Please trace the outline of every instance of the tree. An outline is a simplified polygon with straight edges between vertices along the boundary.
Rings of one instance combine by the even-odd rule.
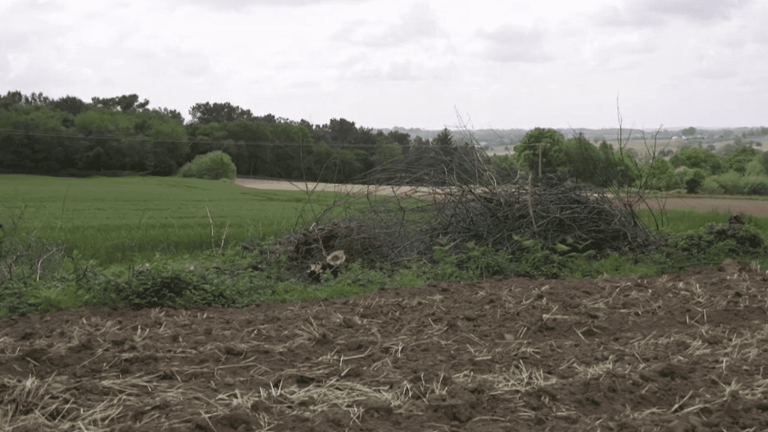
[[[15,172],[35,174],[54,174],[65,169],[76,168],[77,159],[79,158],[77,142],[74,137],[69,136],[71,132],[65,128],[64,124],[71,119],[71,115],[49,107],[27,104],[15,103],[0,111],[0,170],[7,172]]]
[[[563,147],[564,163],[566,165],[559,169],[570,178],[600,186],[607,186],[612,180],[605,175],[606,171],[602,168],[606,162],[603,156],[597,148],[581,133],[580,134],[566,141]]]
[[[564,167],[564,162],[563,147],[565,143],[565,138],[560,132],[554,129],[537,127],[527,133],[515,147],[515,152],[520,162],[520,166],[527,168],[531,173],[548,174],[558,173],[558,169]]]
[[[108,111],[120,111],[125,113],[130,112],[139,112],[144,110],[149,104],[149,100],[146,99],[139,103],[139,96],[136,94],[131,94],[127,95],[123,95],[110,98],[104,98],[92,97],[92,104],[94,108],[101,109]]]
[[[76,116],[84,112],[88,109],[87,103],[80,99],[74,96],[67,95],[58,99],[51,104],[52,107],[68,113],[73,116]]]
[[[730,169],[743,175],[746,171],[746,166],[755,159],[759,151],[748,145],[742,145],[735,149],[726,159],[727,164]]]
[[[727,166],[721,158],[707,150],[695,147],[684,147],[671,157],[669,161],[673,168],[677,168],[684,166],[693,169],[700,168],[711,174],[715,175],[727,171]]]
[[[694,136],[696,133],[696,128],[692,127],[689,127],[682,130],[681,133],[684,136]]]
[[[190,108],[189,113],[194,123],[206,124],[207,123],[219,123],[232,122],[238,120],[242,120],[253,121],[254,117],[251,111],[229,103],[230,102],[218,103],[212,103],[207,102],[203,103],[197,103]]]
[[[449,149],[454,146],[453,137],[451,132],[446,127],[432,140],[432,144],[442,149]]]

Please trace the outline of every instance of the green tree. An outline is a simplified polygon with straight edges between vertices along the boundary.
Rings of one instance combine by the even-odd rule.
[[[0,170],[7,172],[17,172],[35,174],[55,174],[62,170],[75,168],[80,155],[76,140],[64,125],[72,122],[72,117],[64,112],[44,106],[18,103],[14,102],[7,104],[0,104]]]
[[[192,122],[204,124],[209,123],[219,123],[232,122],[238,120],[243,120],[252,121],[254,117],[251,111],[232,104],[228,102],[220,103],[212,103],[206,102],[204,103],[197,103],[190,108],[189,113],[192,119]]]
[[[515,152],[518,158],[520,167],[524,167],[532,173],[551,174],[557,173],[559,169],[563,168],[565,164],[563,149],[565,142],[564,136],[558,131],[554,129],[537,127],[527,133],[515,147]]]
[[[562,147],[564,166],[559,169],[570,178],[600,186],[606,186],[610,183],[611,179],[605,176],[605,171],[602,169],[606,163],[603,156],[596,146],[591,143],[584,135],[580,133],[576,136],[567,140]]]
[[[737,172],[742,175],[746,172],[746,168],[749,163],[756,159],[758,155],[758,150],[748,145],[742,145],[735,149],[731,154],[727,156],[726,161],[727,164],[730,169]]]
[[[716,175],[727,171],[728,167],[722,159],[715,154],[707,150],[696,147],[683,147],[675,154],[670,159],[670,163],[675,169],[684,166],[693,169],[699,168],[704,170],[711,175]]]
[[[92,97],[92,106],[97,109],[102,109],[108,111],[120,111],[125,113],[130,112],[139,112],[144,110],[149,104],[149,100],[146,99],[140,103],[138,94],[130,94],[128,95],[123,95],[110,98],[106,98]]]
[[[52,107],[68,113],[74,117],[84,112],[88,109],[87,103],[80,99],[74,96],[67,95],[58,99],[51,104]]]
[[[697,131],[696,128],[692,127],[689,127],[682,130],[681,133],[684,136],[693,136],[695,135]]]
[[[375,166],[380,166],[394,159],[396,159],[402,156],[401,146],[387,135],[382,134],[378,137],[376,151],[372,158],[372,161]]]
[[[654,190],[668,191],[671,190],[676,189],[681,186],[670,163],[664,159],[660,158],[655,158],[653,162],[646,167],[645,175],[648,175],[648,188]]]
[[[449,149],[454,146],[453,138],[452,134],[450,130],[445,128],[432,140],[432,144],[442,149]]]

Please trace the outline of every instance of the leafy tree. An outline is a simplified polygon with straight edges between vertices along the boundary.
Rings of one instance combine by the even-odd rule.
[[[52,107],[68,113],[74,117],[84,112],[88,109],[87,103],[80,99],[74,96],[66,96],[62,97],[51,103]]]
[[[431,143],[429,139],[425,139],[420,136],[416,136],[413,141],[413,145],[417,147],[429,146]]]
[[[696,194],[699,190],[707,176],[705,172],[701,168],[697,168],[687,172],[687,175],[685,181],[686,192],[690,194]]]
[[[61,111],[43,106],[17,103],[14,95],[4,100],[13,102],[0,108],[0,170],[7,172],[53,174],[65,169],[75,168],[79,155],[76,143],[64,124],[71,121],[71,116]]]
[[[192,122],[204,124],[209,123],[219,123],[232,122],[238,120],[242,120],[253,121],[254,117],[251,111],[229,103],[230,102],[218,103],[212,103],[206,102],[204,103],[197,103],[190,108],[189,113],[192,118]]]
[[[756,159],[761,165],[763,167],[764,171],[768,173],[768,151],[766,152],[762,152]]]
[[[375,166],[379,166],[392,160],[402,156],[402,152],[401,147],[398,143],[393,141],[388,135],[381,134],[378,138],[376,151],[372,158],[372,160]]]
[[[726,159],[727,164],[730,169],[743,175],[746,171],[747,165],[754,160],[758,154],[757,150],[751,146],[743,145],[735,149]]]
[[[184,123],[184,119],[180,112],[174,109],[162,108],[155,108],[151,111],[155,113],[155,114],[170,118],[179,122],[183,124]]]
[[[664,159],[660,158],[656,158],[647,168],[646,174],[649,180],[648,189],[666,191],[676,189],[681,186],[670,163]]]
[[[102,109],[108,111],[120,111],[125,113],[130,112],[136,112],[144,110],[149,105],[149,101],[146,98],[143,102],[138,102],[140,97],[136,94],[131,94],[127,95],[123,95],[110,98],[106,98],[92,97],[92,106],[97,109]]]
[[[716,175],[727,171],[727,166],[722,159],[713,153],[704,149],[693,147],[683,147],[670,159],[670,163],[675,169],[684,166],[693,169],[699,168],[704,170],[710,174]]]
[[[607,186],[613,180],[606,176],[605,166],[608,162],[595,145],[592,144],[582,133],[566,141],[562,147],[564,166],[559,170],[565,173],[568,177],[600,186]]]
[[[564,136],[558,131],[554,129],[537,127],[527,133],[515,147],[515,152],[520,162],[520,166],[534,173],[549,174],[557,173],[565,164],[563,149],[565,142]]]
[[[681,133],[684,136],[694,136],[696,133],[697,129],[693,127],[689,127],[682,130]]]
[[[354,143],[358,140],[359,132],[354,122],[349,121],[343,118],[339,119],[330,119],[328,127],[329,135],[328,137],[331,143]]]
[[[386,135],[393,141],[398,144],[401,150],[401,153],[405,154],[409,149],[411,145],[411,139],[410,134],[393,130]]]
[[[8,91],[4,96],[0,97],[0,109],[4,110],[8,110],[14,105],[18,105],[22,104],[24,99],[24,95],[19,91]]]
[[[75,129],[87,138],[83,147],[84,154],[80,164],[81,169],[96,171],[108,170],[148,172],[157,175],[172,175],[183,161],[189,149],[186,132],[182,124],[177,121],[151,111],[128,113],[93,110],[78,115],[75,119]]]

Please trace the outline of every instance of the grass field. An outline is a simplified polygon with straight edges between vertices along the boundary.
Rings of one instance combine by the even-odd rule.
[[[104,265],[127,259],[140,259],[147,255],[185,253],[221,247],[223,238],[225,246],[250,238],[266,238],[312,222],[312,215],[331,204],[336,196],[332,193],[313,193],[310,201],[307,194],[300,192],[262,191],[238,187],[229,182],[181,178],[135,177],[107,178],[61,178],[25,175],[0,175],[0,222],[10,229],[16,219],[21,221],[21,229],[33,233],[40,240],[75,248],[85,259],[95,259]]]
[[[727,224],[731,215],[727,212],[713,211],[677,210],[665,210],[663,215],[664,229],[678,233],[682,233],[692,231],[703,227],[709,223]],[[768,217],[764,217],[749,215],[744,215],[744,218],[747,223],[754,225],[768,235]],[[654,221],[650,211],[644,209],[638,211],[638,215],[641,221],[649,227],[655,227]]]

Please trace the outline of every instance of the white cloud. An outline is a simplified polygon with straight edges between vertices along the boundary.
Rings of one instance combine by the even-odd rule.
[[[439,36],[441,32],[438,27],[433,10],[427,2],[418,2],[392,20],[381,19],[376,20],[369,18],[362,20],[356,20],[349,23],[347,28],[339,30],[335,35],[338,40],[371,48],[390,47],[418,43]]]
[[[549,61],[554,58],[548,51],[545,41],[545,33],[539,29],[525,29],[514,26],[504,26],[490,31],[480,31],[479,36],[484,41],[484,46],[481,52],[481,56],[489,60],[502,62],[523,63],[536,63]]]
[[[762,107],[768,96],[764,77],[768,74],[768,2],[752,0],[595,0],[569,1],[475,0],[471,5],[457,0],[258,0],[124,1],[120,2],[0,0],[0,91],[42,92],[54,97],[73,94],[84,99],[134,93],[151,100],[153,106],[167,106],[185,113],[195,102],[228,101],[254,111],[322,123],[333,117],[345,117],[364,126],[409,126],[437,128],[455,123],[453,106],[472,115],[474,124],[504,127],[559,126],[615,126],[615,95],[621,94],[626,118],[649,124],[737,125],[765,123]]]
[[[622,5],[614,5],[606,8],[598,14],[598,24],[619,27],[653,28],[665,25],[674,20],[680,20],[686,22],[703,25],[731,20],[733,14],[748,5],[754,0],[631,0]]]

